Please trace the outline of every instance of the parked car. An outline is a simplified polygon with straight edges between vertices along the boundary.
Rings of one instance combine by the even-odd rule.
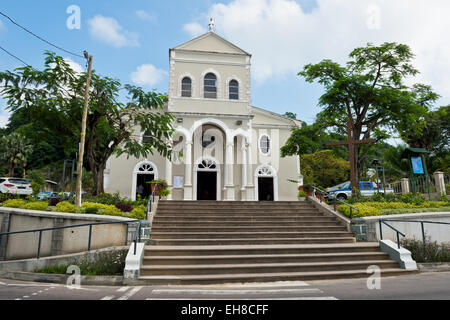
[[[39,200],[42,200],[52,198],[57,198],[59,197],[57,192],[42,192],[38,194],[36,198]]]
[[[325,196],[326,199],[333,199],[335,198],[339,200],[344,200],[349,198],[352,193],[350,180],[346,182],[341,184],[330,188],[326,189],[327,193]],[[374,182],[368,181],[360,181],[360,189],[361,195],[365,197],[369,197],[373,195],[378,192],[379,193],[384,193],[386,190],[386,193],[392,193],[395,191],[390,188],[379,188]]]
[[[15,178],[3,177],[5,178],[0,178],[0,193],[13,194],[21,195],[26,196],[32,195],[33,189],[32,191],[32,186],[28,180],[26,179],[19,178]]]

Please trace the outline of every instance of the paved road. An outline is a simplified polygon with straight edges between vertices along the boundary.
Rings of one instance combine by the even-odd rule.
[[[82,286],[78,289],[71,289],[63,285],[25,282],[12,280],[0,279],[0,300],[222,300],[336,300],[377,299],[381,300],[402,299],[450,300],[450,272],[441,272],[439,273],[425,273],[406,276],[383,278],[381,282],[381,289],[368,290],[366,279],[298,282],[284,282],[265,284],[257,284],[214,286],[176,286],[164,287],[160,286],[148,287],[144,286],[128,287]]]

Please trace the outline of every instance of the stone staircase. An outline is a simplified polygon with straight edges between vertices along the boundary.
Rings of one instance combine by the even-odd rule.
[[[288,281],[367,277],[367,268],[372,265],[380,266],[383,276],[411,273],[400,268],[397,262],[390,260],[388,255],[380,251],[378,243],[356,243],[352,233],[334,216],[326,216],[308,202],[266,202],[160,201],[153,222],[150,245],[146,246],[140,280],[150,284],[208,284],[244,282]]]

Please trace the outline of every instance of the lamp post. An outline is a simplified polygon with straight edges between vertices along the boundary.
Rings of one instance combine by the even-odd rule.
[[[376,168],[376,172],[377,186],[379,190],[378,181],[378,170],[381,169],[383,176],[383,182],[384,196],[386,193],[386,188],[385,177],[385,173],[384,166],[382,166],[378,159],[374,159],[372,162],[372,163]]]

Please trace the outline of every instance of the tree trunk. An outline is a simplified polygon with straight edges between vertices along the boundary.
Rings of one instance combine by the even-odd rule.
[[[13,178],[14,176],[14,172],[15,166],[13,162],[10,163],[9,174],[8,172],[9,177]]]

